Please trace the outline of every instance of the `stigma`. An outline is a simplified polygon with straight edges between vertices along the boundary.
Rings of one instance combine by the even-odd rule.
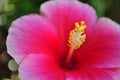
[[[72,48],[72,49],[76,49],[80,48],[80,46],[84,43],[86,38],[86,34],[84,33],[87,26],[86,25],[84,21],[79,22],[81,23],[75,22],[75,28],[74,29],[70,31],[68,42],[68,46]]]

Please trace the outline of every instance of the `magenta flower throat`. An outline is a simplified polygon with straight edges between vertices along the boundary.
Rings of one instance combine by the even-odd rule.
[[[7,46],[8,52],[16,61],[19,65],[19,71],[20,79],[23,80],[120,80],[120,25],[113,21],[107,18],[98,18],[94,9],[90,6],[77,0],[53,0],[45,2],[41,5],[40,10],[40,14],[32,14],[23,16],[14,21],[11,25],[7,39]]]

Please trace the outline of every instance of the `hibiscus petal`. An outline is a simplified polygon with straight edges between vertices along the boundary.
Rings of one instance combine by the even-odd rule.
[[[120,78],[119,74],[120,76],[120,70],[115,69],[117,68],[109,69],[103,69],[105,68],[101,69],[93,67],[83,66],[81,67],[80,65],[79,67],[73,70],[67,72],[66,75],[66,80],[119,80]]]
[[[88,37],[84,45],[80,48],[78,52],[76,52],[76,55],[75,55],[79,61],[80,62],[86,65],[91,66],[102,68],[107,68],[120,67],[120,25],[116,23],[111,20],[106,18],[103,18],[98,21],[98,22],[95,26],[91,35],[91,36]],[[80,51],[81,49],[82,51],[82,52]],[[82,56],[80,55],[81,53],[82,55]]]
[[[31,54],[27,57],[25,59],[21,64],[19,68],[20,76],[21,80],[65,80],[65,75],[64,71],[60,69],[58,64],[57,63],[55,59],[54,61],[54,58],[48,55],[47,56],[44,52],[44,54]]]
[[[59,37],[58,39],[57,33],[52,24],[43,17],[40,16],[36,14],[30,14],[32,15],[27,15],[22,17],[18,19],[13,22],[10,28],[9,33],[7,40],[7,46],[9,54],[18,62],[16,63],[20,63],[29,53],[34,53],[47,52],[45,53],[50,52],[59,52],[58,50],[60,46]]]
[[[66,50],[64,51],[68,51],[65,49],[70,47],[67,46],[68,42],[68,39],[70,31],[75,27],[74,24],[76,22],[81,22],[79,21],[84,20],[86,23],[88,27],[87,30],[86,28],[87,33],[91,30],[93,25],[96,23],[96,19],[97,19],[95,10],[90,6],[81,2],[77,1],[78,0],[74,0],[68,1],[70,0],[59,1],[60,0],[56,1],[49,1],[45,3],[42,4],[40,9],[42,14],[42,15],[46,16],[49,20],[51,20],[56,27],[61,37],[61,39],[66,47],[67,48],[62,47]]]
[[[118,68],[116,68],[104,69],[107,70],[108,76],[109,74],[112,78],[112,80],[120,80],[120,67]]]
[[[118,73],[117,71],[111,69],[99,69],[100,68],[88,67],[88,66],[85,67],[85,66],[78,71],[80,72],[80,75],[84,74],[84,76],[82,77],[83,79],[82,80],[118,80],[118,78],[120,78],[120,77],[117,76],[120,75],[120,73]],[[86,75],[85,75],[86,74]]]
[[[85,66],[81,66],[77,67],[72,70],[65,70],[65,71],[61,68],[60,67],[56,61],[52,56],[48,55],[47,56],[44,52],[44,54],[31,54],[26,58],[24,60],[20,65],[19,69],[21,80],[34,80],[32,79],[37,80],[119,80],[120,78],[120,68],[116,69],[118,68],[113,68],[109,69],[103,68],[101,69],[93,67]]]

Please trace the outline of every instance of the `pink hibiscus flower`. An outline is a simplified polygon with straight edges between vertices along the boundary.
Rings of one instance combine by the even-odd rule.
[[[111,20],[107,18],[102,18],[98,19],[95,11],[92,7],[77,0],[52,0],[54,1],[49,1],[42,4],[40,9],[41,13],[40,15],[38,14],[32,14],[24,16],[14,21],[11,26],[9,30],[9,34],[7,40],[7,46],[9,54],[16,60],[19,65],[19,71],[21,80],[120,80],[120,25]]]

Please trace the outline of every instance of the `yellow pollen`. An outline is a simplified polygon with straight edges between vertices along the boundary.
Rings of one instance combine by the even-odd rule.
[[[83,43],[84,41],[85,43],[86,35],[84,32],[85,28],[87,27],[84,21],[81,21],[80,24],[77,22],[75,22],[75,28],[74,29],[70,31],[68,42],[69,44],[68,45],[73,48],[76,49],[80,48],[80,47]]]

